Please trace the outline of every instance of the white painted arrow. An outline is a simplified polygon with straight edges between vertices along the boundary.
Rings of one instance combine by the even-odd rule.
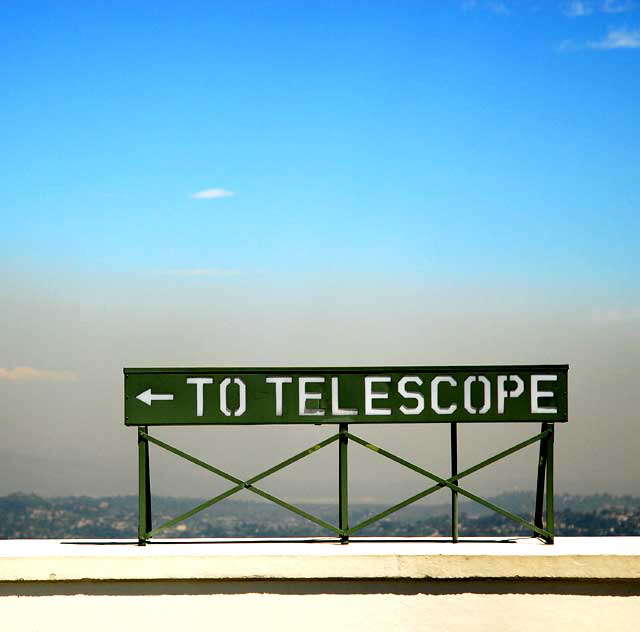
[[[145,391],[137,396],[137,400],[138,399],[150,406],[154,400],[174,400],[174,394],[153,394],[150,388]]]

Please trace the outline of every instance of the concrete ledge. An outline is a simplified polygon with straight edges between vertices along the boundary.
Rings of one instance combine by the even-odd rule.
[[[489,629],[496,632],[564,632],[575,629],[585,632],[637,632],[640,619],[640,538],[560,538],[551,546],[529,538],[498,541],[467,540],[455,545],[446,540],[376,540],[359,538],[344,547],[330,539],[307,541],[173,541],[161,540],[142,548],[134,541],[0,541],[0,606],[3,628],[10,632],[28,629],[37,632],[80,632],[90,625],[93,632],[147,628],[156,630],[199,629],[210,622],[224,629],[281,632],[295,631],[324,632],[327,628],[371,632],[475,632]]]
[[[356,538],[345,547],[330,539],[309,541],[221,540],[157,540],[143,548],[132,541],[26,540],[0,541],[0,582],[223,580],[418,580],[596,580],[619,581],[640,580],[640,537],[612,537],[608,538],[557,538],[555,545],[546,545],[533,538],[489,540],[470,539],[454,544],[447,540],[391,539]]]

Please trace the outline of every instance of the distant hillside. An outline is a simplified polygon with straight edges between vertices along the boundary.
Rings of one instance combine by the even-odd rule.
[[[138,500],[136,496],[43,498],[32,494],[18,493],[0,497],[0,538],[136,538]],[[331,535],[327,531],[273,504],[229,499],[164,532],[162,537],[298,537]],[[599,494],[586,496],[560,495],[555,497],[557,535],[640,535],[640,497]],[[416,505],[408,507],[362,530],[358,535],[383,536],[433,536],[448,535],[450,531],[450,505],[444,504],[432,506]],[[482,535],[491,536],[528,535],[528,531],[475,503],[460,501],[460,535],[465,536]],[[160,524],[191,509],[205,499],[166,497],[153,497],[154,526]],[[490,498],[492,502],[531,520],[535,497],[533,492],[509,492]],[[300,503],[305,510],[333,524],[337,523],[337,508],[335,504],[321,503]],[[383,505],[355,504],[350,507],[350,524],[354,525],[385,509]]]

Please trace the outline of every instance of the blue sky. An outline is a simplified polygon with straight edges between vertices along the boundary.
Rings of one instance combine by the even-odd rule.
[[[66,276],[92,271],[116,278],[135,272],[237,276],[260,274],[275,281],[333,270],[356,279],[371,274],[390,278],[470,280],[606,288],[628,302],[628,293],[637,290],[640,189],[640,3],[623,2],[543,3],[440,2],[95,2],[5,2],[0,35],[0,65],[4,97],[0,104],[3,144],[2,247],[12,271],[37,274],[53,266]],[[234,192],[233,196],[194,200],[190,195],[210,188]]]
[[[636,493],[640,472],[637,427],[637,369],[640,364],[640,1],[526,2],[310,1],[148,2],[4,1],[0,23],[0,170],[0,253],[0,428],[0,493],[136,493],[135,440],[122,421],[122,366],[390,365],[570,363],[570,422],[558,430],[558,490],[586,493],[601,491]],[[436,463],[449,453],[432,436],[437,429],[391,427],[366,434],[414,461]],[[507,446],[521,439],[522,428],[474,430],[464,427],[462,462],[472,463],[490,455],[501,440]],[[216,462],[251,463],[235,429],[215,428],[217,441],[189,439],[200,457]],[[251,430],[256,445],[284,458],[318,440],[299,428],[282,435],[268,427]],[[490,490],[532,487],[531,470],[514,467],[505,475],[480,480]],[[380,479],[377,467],[361,466],[365,483]],[[183,494],[185,479],[178,475],[167,493]],[[321,485],[318,469],[297,482]],[[327,490],[319,487],[304,497],[326,498]],[[194,483],[191,493],[210,493]]]

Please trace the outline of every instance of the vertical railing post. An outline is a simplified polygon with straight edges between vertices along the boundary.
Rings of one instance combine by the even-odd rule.
[[[546,487],[546,528],[550,535],[546,542],[553,545],[554,539],[554,423],[549,423],[548,426],[550,433],[547,437],[547,447],[546,452],[547,456]]]
[[[348,438],[347,434],[348,430],[348,424],[339,424],[339,431],[340,435],[339,440],[339,527],[341,531],[340,539],[342,544],[348,544],[349,535],[345,532],[349,529],[348,520]]]
[[[457,476],[458,472],[458,459],[457,436],[457,422],[451,422],[451,439],[450,443],[451,455],[451,477]],[[454,490],[451,490],[451,521],[452,539],[453,543],[458,542],[458,492]]]
[[[138,545],[144,546],[148,540],[147,535],[152,528],[150,477],[149,456],[149,449],[148,440],[141,434],[148,432],[148,427],[138,427],[138,486],[139,508],[138,535]]]
[[[534,518],[534,525],[543,529],[543,510],[545,483],[545,476],[547,465],[547,443],[548,437],[546,436],[540,440],[538,464],[537,471],[536,498]],[[541,433],[548,431],[548,423],[544,422],[541,425]],[[534,537],[539,537],[538,533],[534,532]]]

